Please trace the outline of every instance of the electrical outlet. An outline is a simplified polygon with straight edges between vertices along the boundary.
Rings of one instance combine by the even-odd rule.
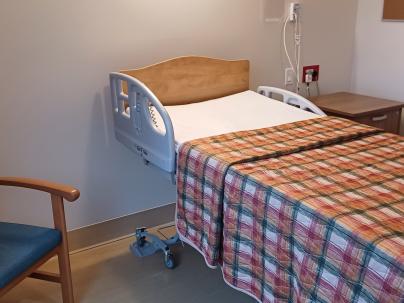
[[[316,82],[320,79],[319,78],[320,65],[313,65],[309,66],[304,66],[303,69],[302,79],[302,83],[307,83],[306,79],[311,79],[312,80],[308,82]],[[310,75],[310,77],[308,78],[305,77],[308,75]]]
[[[294,79],[295,77],[293,68],[286,68],[285,71],[285,86],[292,85],[294,84]]]

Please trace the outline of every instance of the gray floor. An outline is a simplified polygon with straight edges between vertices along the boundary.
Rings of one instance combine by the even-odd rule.
[[[227,286],[223,280],[220,270],[211,270],[206,266],[202,257],[189,246],[177,246],[174,250],[178,266],[173,270],[169,270],[164,267],[162,258],[160,254],[145,258],[137,258],[131,255],[128,249],[128,244],[134,239],[128,238],[80,252],[74,253],[71,257],[76,303],[129,302],[153,303],[158,302],[170,303],[179,302],[190,302],[194,303],[211,302],[254,303],[253,299]],[[61,302],[60,290],[57,284],[27,279],[1,299],[0,303],[33,302],[50,303]],[[45,265],[45,269],[53,270],[57,268],[56,261],[52,260]]]

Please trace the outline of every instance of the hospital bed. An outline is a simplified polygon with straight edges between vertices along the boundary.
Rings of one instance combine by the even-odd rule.
[[[249,90],[249,62],[245,60],[230,61],[201,57],[181,57],[140,69],[130,70],[110,74],[110,83],[114,114],[115,137],[126,146],[143,158],[146,163],[151,163],[169,174],[175,174],[176,166],[176,147],[187,141],[228,132],[272,126],[300,120],[313,118],[319,115],[325,115],[323,111],[302,96],[277,88],[260,86],[256,93]],[[274,95],[280,96],[284,104],[271,98]],[[290,107],[289,104],[302,110]]]
[[[231,61],[199,57],[181,57],[136,70],[128,70],[110,74],[115,132],[117,139],[140,156],[145,162],[156,166],[176,180],[178,193],[176,226],[182,240],[197,249],[210,267],[221,266],[227,284],[252,296],[260,302],[281,302],[310,300],[314,302],[361,301],[399,302],[404,296],[404,282],[402,250],[404,253],[402,220],[403,206],[403,143],[401,138],[383,133],[379,130],[342,119],[328,117],[316,106],[299,95],[277,88],[260,86],[256,92],[249,91],[249,62],[245,60]],[[160,248],[169,256],[169,248],[163,244],[149,247],[151,253]],[[136,245],[143,245],[147,234],[139,234]],[[366,178],[357,180],[358,173],[366,174]],[[343,205],[334,199],[350,202]],[[372,207],[367,209],[366,198]],[[330,180],[328,174],[336,178]]]

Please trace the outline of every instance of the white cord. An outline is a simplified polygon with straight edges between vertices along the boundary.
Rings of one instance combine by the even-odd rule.
[[[283,25],[283,45],[287,59],[288,59],[289,65],[291,67],[296,78],[296,93],[299,93],[300,89],[300,71],[301,49],[301,25],[299,15],[300,14],[294,13],[294,49],[295,61],[296,65],[294,65],[290,56],[288,48],[286,44],[286,29],[289,21],[291,20],[287,16]]]
[[[296,61],[296,72],[297,70],[296,77],[296,83],[297,87],[296,88],[296,92],[299,93],[300,87],[300,70],[301,50],[301,28],[300,19],[298,14],[295,14],[295,21],[296,19],[295,28],[295,45]]]
[[[286,42],[286,33],[287,25],[289,21],[289,17],[286,17],[283,27],[283,44],[286,56],[288,60],[288,62],[294,73],[296,78],[296,93],[299,93],[300,87],[300,77],[299,79],[300,71],[301,49],[301,28],[299,15],[295,13],[294,36],[294,48],[296,67],[293,63],[288,50]]]
[[[289,54],[286,43],[286,28],[289,21],[288,16],[285,20],[283,28],[283,42],[285,53],[287,57],[289,64],[295,74],[296,74],[296,71]]]

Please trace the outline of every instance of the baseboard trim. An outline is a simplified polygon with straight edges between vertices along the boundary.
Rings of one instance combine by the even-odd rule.
[[[134,233],[136,227],[152,227],[168,223],[174,221],[175,211],[175,203],[174,203],[118,218],[73,230],[68,232],[69,250],[73,251],[81,249],[118,238]]]

